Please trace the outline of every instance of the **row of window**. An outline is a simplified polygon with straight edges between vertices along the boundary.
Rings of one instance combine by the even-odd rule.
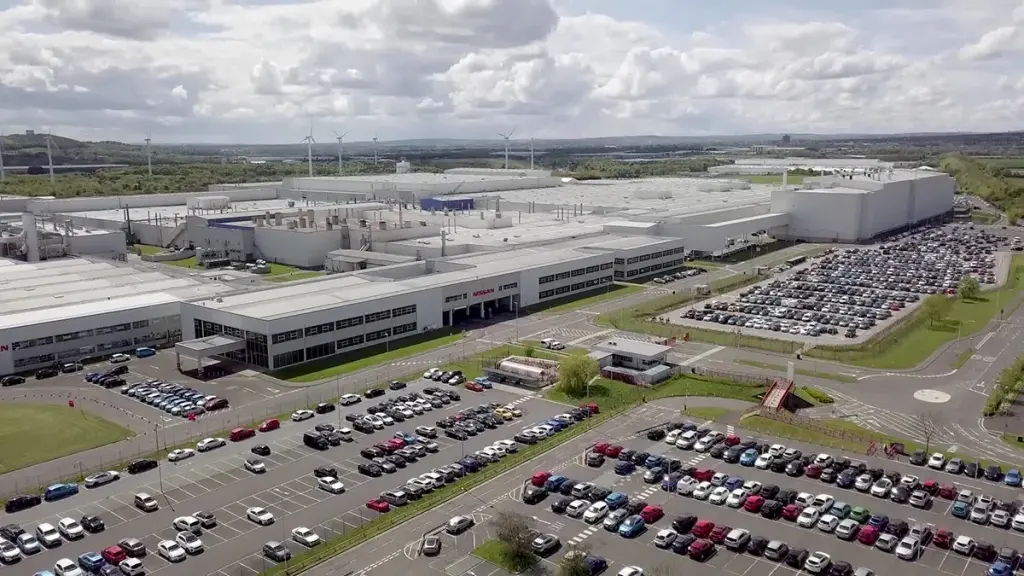
[[[283,367],[333,355],[349,348],[357,347],[367,343],[386,339],[391,336],[417,331],[417,323],[413,322],[389,328],[358,335],[335,341],[328,342],[296,350],[274,355],[274,368],[279,369]]]
[[[180,328],[162,332],[153,332],[131,338],[122,338],[109,342],[66,349],[59,351],[55,354],[42,354],[16,359],[13,365],[20,371],[35,367],[52,365],[56,362],[69,362],[100,355],[105,355],[120,351],[125,351],[144,346],[159,344],[168,344],[181,341],[182,334]]]
[[[538,284],[545,284],[561,280],[593,273],[603,270],[608,269],[612,267],[612,263],[609,262],[598,265],[576,269],[551,275],[543,276],[538,279]]]
[[[504,285],[499,288],[499,291],[504,291],[513,290],[518,288],[518,282],[508,284]]]
[[[684,258],[666,262],[653,264],[649,266],[633,270],[629,270],[626,275],[629,278],[648,275],[656,272],[660,270],[666,270],[678,267],[684,266],[686,262],[685,258]],[[616,272],[617,275],[620,272]]]
[[[58,343],[67,342],[126,331],[149,328],[151,320],[147,319],[136,321],[60,334],[53,336],[25,340],[12,343],[12,350],[14,351],[41,346],[46,346]],[[181,321],[179,316],[157,318],[153,322],[171,322],[174,326]]]
[[[611,283],[614,279],[611,275],[589,280],[585,282],[575,283],[571,285],[565,285],[551,290],[541,291],[538,296],[541,300],[574,292],[591,289],[597,286]]]
[[[245,343],[244,349],[228,352],[225,356],[236,361],[264,368],[269,368],[268,343],[266,335],[258,332],[244,331],[235,327],[222,325],[218,323],[194,319],[194,332],[197,339],[217,335],[229,335],[240,339],[244,339]]]
[[[445,297],[444,303],[449,303],[458,301],[463,300],[468,298],[468,293],[460,293],[462,294],[457,294]]]
[[[273,344],[279,344],[305,337],[310,337],[352,327],[403,316],[415,314],[417,309],[415,304],[389,309],[363,316],[359,316],[331,322],[306,327],[305,329],[299,329],[273,334],[271,340]]]
[[[635,257],[630,258],[625,261],[626,264],[634,264],[677,254],[681,254],[685,252],[685,247],[678,247],[676,248],[651,253]],[[620,266],[623,263],[621,258],[617,258],[614,262]]]

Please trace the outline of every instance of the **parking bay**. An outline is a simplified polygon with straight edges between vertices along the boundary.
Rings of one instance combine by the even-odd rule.
[[[74,498],[5,517],[30,530],[41,521],[55,522],[59,517],[96,513],[108,523],[107,531],[29,558],[19,564],[27,569],[50,568],[58,557],[74,558],[87,551],[97,551],[127,536],[144,540],[151,553],[145,562],[150,573],[159,570],[164,562],[154,559],[153,549],[157,541],[175,533],[169,528],[174,517],[204,510],[215,513],[221,524],[202,536],[207,552],[187,560],[190,572],[209,573],[258,551],[267,540],[285,540],[292,528],[304,525],[324,535],[350,530],[370,520],[377,514],[365,508],[365,502],[393,485],[374,482],[356,473],[360,448],[388,437],[396,430],[434,422],[446,410],[435,410],[401,425],[391,427],[367,437],[356,434],[357,441],[320,453],[301,446],[301,434],[319,421],[334,422],[333,414],[296,425],[286,422],[282,430],[203,454],[176,466],[163,463],[163,495],[156,471],[126,478],[97,490],[85,490]],[[394,474],[394,487],[402,484],[409,478],[458,459],[463,451],[472,452],[503,438],[510,437],[528,424],[561,412],[563,408],[542,400],[532,400],[520,404],[524,417],[461,443],[443,437],[437,440],[442,449]],[[343,472],[346,493],[332,497],[317,489],[311,471],[318,465],[333,465]],[[264,459],[269,471],[256,476],[241,469],[250,447],[259,441],[271,445],[273,456]],[[524,399],[520,396],[494,390],[482,394],[464,395],[460,406],[450,405],[449,410],[492,401],[506,403]],[[248,506],[262,506],[275,514],[276,524],[263,530],[241,517]],[[147,491],[157,497],[162,510],[143,515],[131,505],[134,492]],[[342,507],[315,505],[326,498],[345,499]],[[82,500],[101,494],[105,496],[90,503],[78,503]],[[181,473],[167,474],[167,469],[179,468]]]

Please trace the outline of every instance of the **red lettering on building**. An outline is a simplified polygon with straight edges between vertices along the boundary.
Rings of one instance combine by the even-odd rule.
[[[486,289],[480,290],[473,292],[473,297],[477,297],[494,293],[495,292],[494,288],[490,288]]]
[[[0,351],[9,351],[10,349],[9,345],[5,344],[1,345],[0,346]]]

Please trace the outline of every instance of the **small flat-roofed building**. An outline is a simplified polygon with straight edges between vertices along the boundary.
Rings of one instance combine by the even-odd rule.
[[[666,363],[668,354],[672,348],[664,345],[622,338],[611,338],[593,346],[595,350],[612,354],[612,365],[634,370],[643,371]]]

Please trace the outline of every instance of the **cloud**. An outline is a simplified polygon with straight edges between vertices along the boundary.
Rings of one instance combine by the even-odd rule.
[[[623,134],[702,134],[780,132],[864,132],[1015,129],[1019,120],[998,107],[1018,101],[1024,6],[1020,0],[941,0],[924,12],[918,0],[893,0],[885,11],[868,11],[849,5],[806,12],[796,0],[779,0],[767,19],[763,12],[730,10],[679,12],[669,0],[635,3],[628,21],[597,11],[581,14],[557,9],[552,0],[287,0],[276,4],[260,0],[21,0],[0,13],[0,121],[7,131],[48,126],[70,136],[136,140],[148,130],[161,141],[273,142],[299,140],[311,122],[349,132],[349,140],[437,137],[491,137],[497,129],[516,125],[523,137],[574,137]]]

